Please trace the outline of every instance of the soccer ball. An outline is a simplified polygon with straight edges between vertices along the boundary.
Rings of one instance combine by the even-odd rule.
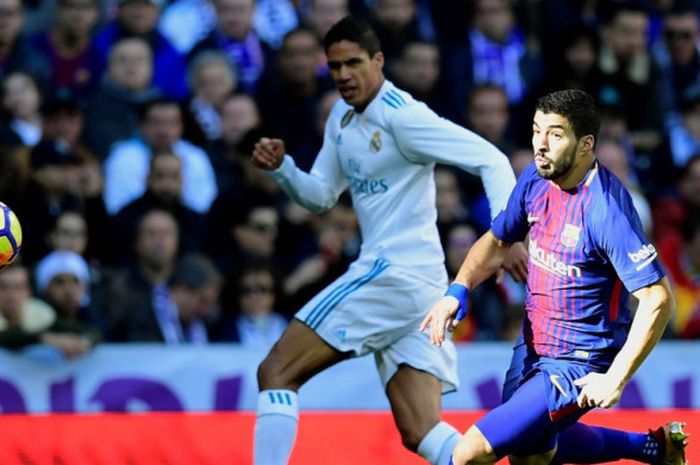
[[[22,232],[20,223],[14,212],[6,205],[0,201],[0,269],[9,265],[16,259],[19,254],[22,242]]]

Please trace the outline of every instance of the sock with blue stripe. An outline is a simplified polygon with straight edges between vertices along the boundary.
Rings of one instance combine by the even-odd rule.
[[[647,463],[656,463],[658,454],[658,445],[656,439],[650,434],[629,432],[588,425],[580,423],[575,424],[559,432],[557,440],[558,448],[551,464],[556,465],[567,463],[590,464],[616,461],[622,459],[629,459]]]
[[[254,437],[254,465],[286,465],[296,438],[299,413],[297,394],[295,391],[279,389],[273,389],[259,392]]]
[[[451,461],[452,452],[458,441],[461,435],[454,427],[445,422],[441,421],[432,428],[421,441],[418,446],[417,453],[433,465],[448,465]]]

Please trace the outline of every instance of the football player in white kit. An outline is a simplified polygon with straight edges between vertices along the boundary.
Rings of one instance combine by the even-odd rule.
[[[268,172],[294,201],[317,213],[329,209],[344,190],[349,188],[363,238],[360,255],[347,272],[307,303],[298,313],[258,369],[259,395],[255,430],[254,465],[286,465],[297,431],[298,413],[297,389],[315,374],[347,358],[373,353],[403,444],[433,464],[447,464],[460,432],[440,419],[441,394],[457,389],[456,351],[449,341],[440,349],[431,345],[429,338],[418,330],[425,311],[442,297],[448,283],[436,222],[434,167],[436,163],[454,165],[481,177],[493,217],[504,208],[516,180],[508,160],[497,148],[475,134],[444,119],[385,79],[382,71],[384,60],[376,34],[364,20],[349,16],[334,25],[323,41],[332,78],[341,94],[326,123],[323,145],[309,174],[299,169],[285,152],[283,140],[263,138],[255,146],[251,161]],[[526,255],[523,248],[522,260],[512,260],[523,276],[526,272]]]

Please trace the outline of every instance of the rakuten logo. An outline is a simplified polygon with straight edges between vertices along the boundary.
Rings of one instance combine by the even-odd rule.
[[[642,262],[635,268],[639,271],[653,261],[657,256],[657,252],[654,246],[650,244],[642,245],[642,248],[635,252],[628,253],[628,257],[631,259],[633,263],[637,263]]]
[[[536,241],[530,239],[529,246],[529,253],[532,263],[536,266],[562,277],[581,277],[581,270],[578,266],[569,265],[559,259],[556,255],[551,252],[548,253],[537,245]]]

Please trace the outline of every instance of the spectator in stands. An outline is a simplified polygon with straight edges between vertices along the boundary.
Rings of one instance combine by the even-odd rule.
[[[308,5],[308,10],[302,10],[303,23],[315,32],[319,40],[323,40],[330,27],[341,19],[349,14],[348,0],[309,0]]]
[[[247,135],[261,125],[261,119],[256,101],[246,94],[235,94],[227,97],[221,106],[221,138],[214,142],[209,152],[211,161],[216,175],[219,197],[226,196],[237,196],[243,187],[241,180],[242,175],[241,158],[249,156],[244,147],[246,139],[252,139]]]
[[[440,67],[441,55],[437,44],[425,41],[412,41],[405,44],[402,48],[394,63],[393,68],[389,70],[391,79],[396,85],[409,92],[415,98],[424,102],[439,114],[444,115],[448,109],[438,90],[440,75]]]
[[[119,0],[116,19],[111,21],[96,35],[94,43],[101,56],[106,58],[114,44],[123,38],[140,38],[146,41],[151,50],[153,66],[152,84],[166,96],[175,100],[183,100],[187,94],[185,75],[186,62],[184,57],[177,51],[164,35],[159,32],[156,27],[160,16],[160,7],[163,0]]]
[[[44,140],[30,152],[31,177],[19,201],[13,206],[22,223],[23,231],[23,247],[22,254],[28,265],[32,265],[49,251],[45,236],[46,232],[50,230],[60,212],[71,210],[83,211],[86,206],[81,191],[82,168],[80,159],[61,144],[55,141]]]
[[[143,109],[140,123],[141,134],[132,138],[115,143],[104,164],[105,185],[104,192],[104,201],[108,214],[114,215],[127,204],[140,196],[146,191],[150,160],[154,152],[163,151],[175,153],[182,161],[183,183],[182,199],[184,204],[199,213],[205,214],[209,209],[217,193],[215,174],[206,152],[202,149],[182,139],[183,129],[182,111],[179,105],[171,100],[161,99],[149,102]]]
[[[359,235],[357,218],[351,204],[349,197],[342,196],[341,200],[319,218],[312,218],[311,223],[311,228],[305,232],[312,237],[315,243],[312,251],[302,249],[303,239],[298,237],[294,241],[297,245],[294,256],[287,250],[288,262],[292,264],[284,276],[283,284],[286,298],[284,302],[285,313],[292,317],[292,311],[315,295],[322,289],[329,285],[344,272],[353,260],[357,258],[359,251]],[[290,237],[281,237],[290,246]],[[281,250],[279,255],[284,255],[285,251]],[[283,234],[288,234],[286,229]]]
[[[207,325],[218,310],[217,304],[220,295],[222,278],[214,265],[205,257],[198,255],[185,255],[177,262],[167,283],[158,284],[153,287],[151,299],[141,305],[128,309],[121,324],[125,330],[122,336],[125,342],[162,342],[168,344],[178,344],[185,343],[200,344],[207,343],[210,337]]]
[[[185,127],[184,138],[196,145],[207,146],[213,141],[221,137],[221,118],[220,113],[226,100],[236,89],[238,85],[238,76],[225,55],[216,51],[204,51],[192,59],[188,69],[188,80],[194,94],[185,104]]]
[[[139,113],[141,105],[159,96],[161,92],[151,85],[153,70],[152,56],[149,46],[144,40],[137,38],[128,38],[117,41],[109,52],[107,71],[96,94],[89,100],[85,110],[85,130],[84,139],[87,145],[100,160],[104,160],[109,153],[114,142],[131,137],[138,127]]]
[[[9,349],[26,349],[36,345],[42,345],[58,351],[60,355],[70,358],[78,356],[88,351],[91,346],[90,341],[82,335],[73,331],[62,331],[57,327],[55,331],[53,327],[57,320],[54,310],[47,304],[39,299],[33,298],[30,283],[29,273],[25,266],[20,263],[15,263],[0,273],[0,346]]]
[[[268,47],[260,40],[253,27],[253,16],[255,8],[255,0],[213,0],[216,9],[217,19],[217,26],[209,35],[194,46],[190,53],[190,58],[202,51],[211,49],[223,51],[238,71],[242,89],[248,93],[254,94],[259,80],[266,66]]]
[[[47,89],[52,72],[50,63],[40,51],[31,46],[27,39],[20,35],[23,24],[24,14],[21,0],[0,0],[0,80],[4,80],[7,74],[17,71],[23,71],[29,74],[36,80],[43,91]]]
[[[655,59],[661,69],[662,95],[667,126],[677,116],[681,109],[683,101],[693,94],[700,95],[700,50],[698,46],[700,38],[700,29],[697,12],[688,2],[678,1],[671,10],[664,14],[662,40],[653,49]]]
[[[456,44],[449,44],[446,52],[443,56],[446,76],[449,80],[449,90],[454,106],[455,121],[461,117],[461,113],[465,107],[469,90],[472,86],[487,83],[496,84],[505,90],[509,103],[514,106],[525,102],[530,91],[537,86],[542,74],[541,65],[536,54],[529,49],[524,34],[516,20],[512,5],[506,0],[477,0],[472,3],[473,11],[471,23],[466,30],[466,37]]]
[[[628,190],[635,208],[640,217],[644,231],[651,238],[653,226],[650,205],[636,181],[627,155],[623,146],[617,141],[613,139],[599,139],[596,145],[596,158],[616,176]]]
[[[462,193],[458,184],[458,179],[454,171],[444,166],[438,166],[435,171],[436,196],[437,216],[437,224],[443,248],[446,246],[448,231],[456,224],[466,222],[469,218],[469,211],[463,201]]]
[[[320,62],[318,58],[323,52],[321,44],[311,29],[299,28],[290,32],[285,36],[278,54],[275,67],[270,66],[260,84],[258,101],[261,114],[268,132],[276,137],[283,138],[287,144],[289,152],[294,154],[295,164],[307,172],[311,167],[320,147],[314,133],[314,116],[322,94],[334,87],[329,76],[319,76],[318,70]]]
[[[391,69],[407,42],[432,39],[420,31],[417,15],[417,0],[378,0],[372,4],[370,16],[371,22],[379,38],[385,58],[387,69]]]
[[[7,74],[2,83],[2,109],[7,115],[7,119],[1,123],[7,125],[13,141],[32,148],[42,139],[42,117],[40,111],[42,96],[36,81],[33,76],[23,71],[16,71]]]
[[[605,20],[601,31],[603,40],[599,57],[599,66],[602,72],[601,88],[596,97],[601,103],[620,107],[632,134],[634,147],[639,150],[650,152],[660,143],[660,135],[663,128],[663,118],[660,89],[660,71],[647,49],[649,26],[649,16],[647,11],[630,3],[623,2],[610,7],[612,11]]]
[[[251,262],[267,260],[272,261],[276,260],[275,248],[278,235],[279,215],[272,199],[263,195],[253,198],[239,197],[237,208],[229,209],[226,213],[210,219],[210,237],[207,242],[208,254],[215,262],[224,275],[227,275],[238,267]]]
[[[138,224],[136,237],[133,244],[137,258],[126,266],[118,269],[110,275],[106,276],[100,287],[95,308],[101,309],[101,318],[107,340],[115,342],[128,342],[138,333],[141,340],[158,340],[162,335],[158,328],[148,327],[149,334],[144,334],[145,328],[140,327],[140,321],[150,318],[153,293],[156,286],[164,285],[171,276],[177,259],[179,235],[175,218],[168,212],[161,210],[152,210],[144,215]],[[126,240],[113,245],[116,249],[131,245]]]
[[[695,215],[686,219],[682,238],[674,235],[661,237],[656,244],[662,261],[669,275],[675,295],[676,307],[672,325],[675,335],[685,338],[700,338],[700,216]]]
[[[496,146],[506,154],[510,154],[514,149],[516,145],[508,132],[511,121],[510,109],[506,93],[503,88],[494,84],[481,84],[475,86],[471,89],[468,101],[464,113],[464,121],[466,126]]]
[[[90,96],[97,88],[102,74],[106,57],[99,54],[92,41],[92,33],[99,19],[99,0],[58,0],[55,15],[55,23],[52,28],[35,36],[31,40],[32,44],[48,58],[52,68],[50,87],[53,92],[62,91],[67,91],[83,100]]]
[[[88,340],[90,349],[102,339],[100,331],[93,323],[95,317],[90,306],[90,288],[91,284],[89,266],[80,255],[74,252],[62,250],[51,252],[38,263],[35,269],[37,293],[44,300],[55,310],[57,318],[49,330],[57,332],[77,334]]]
[[[700,154],[695,154],[688,162],[681,173],[674,190],[656,198],[652,205],[652,210],[655,242],[673,235],[679,241],[683,236],[683,226],[690,217],[700,215]]]
[[[253,21],[254,29],[259,37],[273,50],[278,50],[285,35],[299,26],[299,16],[296,7],[297,0],[256,0]]]
[[[280,284],[277,272],[274,268],[263,263],[244,266],[241,270],[230,277],[230,284],[225,287],[230,291],[224,293],[222,297],[223,302],[222,319],[218,322],[217,327],[220,332],[219,340],[238,342],[241,346],[262,351],[269,350],[283,332],[287,325],[287,319],[275,310],[279,304]]]
[[[151,159],[146,192],[141,196],[125,206],[111,220],[111,243],[115,243],[121,240],[132,241],[135,236],[137,223],[149,210],[160,209],[170,212],[176,220],[180,234],[180,253],[193,252],[201,252],[203,236],[206,231],[206,217],[200,214],[184,205],[181,198],[183,182],[182,165],[181,159],[171,152],[156,152]],[[114,262],[123,264],[133,259],[133,255],[120,250],[114,258]]]

